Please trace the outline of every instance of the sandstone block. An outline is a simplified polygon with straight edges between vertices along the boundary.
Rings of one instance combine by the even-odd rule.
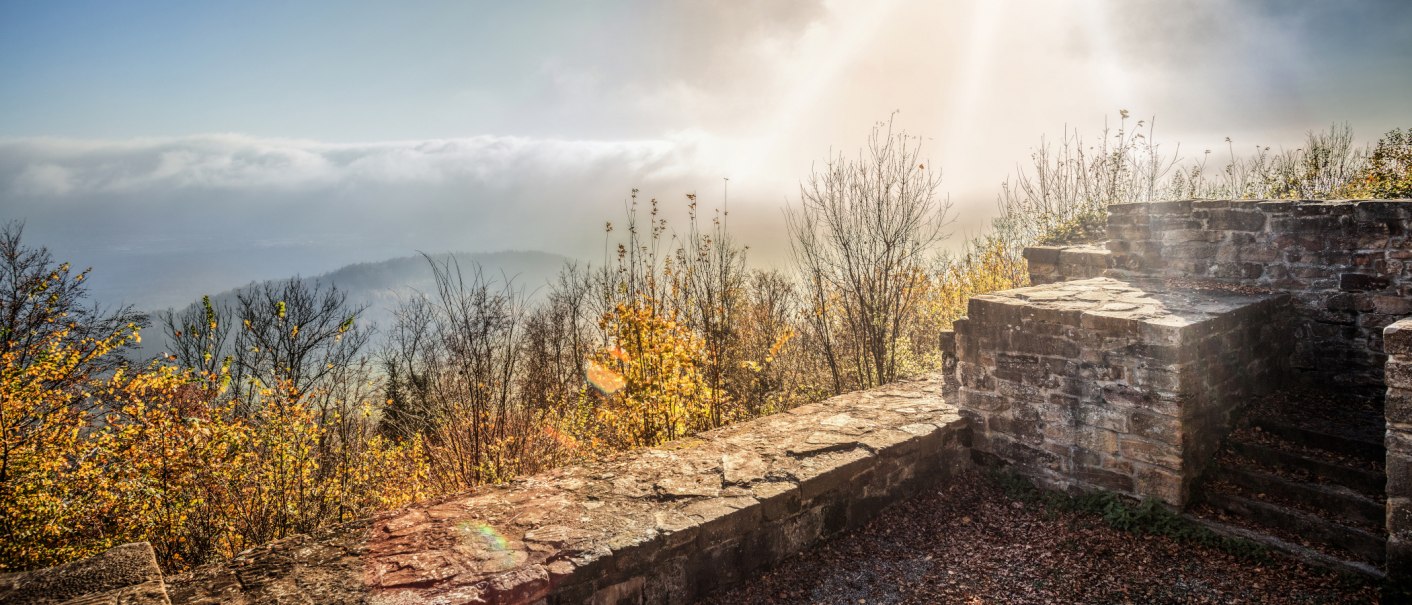
[[[1412,359],[1407,359],[1400,357],[1395,357],[1388,360],[1385,366],[1385,380],[1388,385],[1398,388],[1407,388],[1412,387]]]
[[[1266,221],[1266,214],[1257,210],[1210,210],[1208,214],[1207,229],[1223,231],[1263,231]]]
[[[1387,502],[1387,528],[1389,536],[1395,536],[1401,539],[1412,539],[1412,497],[1390,497]]]
[[[1386,493],[1391,497],[1412,497],[1412,453],[1404,452],[1389,452],[1385,458],[1386,480]]]
[[[1051,265],[1057,265],[1059,261],[1060,253],[1063,248],[1062,246],[1031,246],[1024,249],[1022,253],[1023,257],[1028,261],[1032,263],[1039,263]]]
[[[1356,203],[1355,218],[1361,221],[1373,222],[1384,221],[1405,223],[1412,219],[1412,205],[1403,200],[1363,200]]]
[[[1189,215],[1192,208],[1193,200],[1181,200],[1177,201],[1171,201],[1148,203],[1146,211],[1154,215],[1174,214],[1183,215]]]
[[[1401,356],[1412,356],[1412,318],[1397,321],[1383,329],[1383,349],[1388,355]]]
[[[1134,491],[1148,497],[1170,503],[1176,503],[1185,502],[1188,490],[1186,481],[1176,472],[1155,467],[1148,467],[1134,471],[1133,477],[1134,481]]]
[[[1391,284],[1388,278],[1382,276],[1359,273],[1343,273],[1339,275],[1339,289],[1346,291],[1359,291],[1382,290],[1386,288]]]
[[[1180,473],[1183,467],[1183,460],[1179,448],[1169,444],[1154,442],[1139,438],[1137,437],[1120,437],[1119,453],[1125,458],[1165,468],[1174,474]]]

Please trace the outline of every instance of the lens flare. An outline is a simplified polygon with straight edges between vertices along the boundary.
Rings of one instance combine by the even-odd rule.
[[[473,534],[477,535],[484,540],[487,547],[494,550],[503,551],[507,549],[507,539],[493,528],[485,524],[473,524],[469,529]]]
[[[586,363],[586,381],[602,393],[611,395],[622,389],[627,381],[617,372],[591,360]]]
[[[468,522],[463,522],[457,526],[465,533],[467,541],[474,545],[474,550],[478,551],[477,557],[498,569],[508,569],[515,566],[519,562],[523,560],[523,554],[511,548],[510,541],[488,524]]]

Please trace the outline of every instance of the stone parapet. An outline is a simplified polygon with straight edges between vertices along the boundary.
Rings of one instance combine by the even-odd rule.
[[[1180,278],[1212,285],[1255,288],[1292,294],[1298,319],[1291,365],[1321,383],[1334,384],[1375,396],[1383,389],[1382,329],[1398,319],[1412,314],[1412,200],[1306,201],[1215,200],[1190,200],[1111,205],[1107,230],[1113,265],[1107,276]]]
[[[477,490],[471,494],[416,505],[357,522],[255,548],[224,564],[208,566],[169,581],[174,603],[242,603],[291,602],[346,603],[683,603],[747,577],[748,572],[803,550],[821,539],[864,523],[882,508],[956,472],[969,461],[967,427],[955,408],[943,402],[941,377],[933,376],[837,397],[664,445]]]
[[[1159,282],[1134,282],[1096,278],[1003,291],[971,298],[968,319],[956,322],[958,405],[971,421],[976,452],[1008,462],[1023,473],[1054,487],[1097,488],[1184,506],[1198,477],[1228,431],[1246,398],[1273,389],[1288,351],[1288,324],[1282,320],[1289,297],[1281,295],[1246,295],[1220,291],[1168,290]]]
[[[1412,589],[1412,318],[1399,321],[1387,327],[1384,332],[1384,345],[1388,355],[1386,371],[1387,391],[1384,410],[1386,421],[1386,525],[1388,536],[1386,558],[1386,568],[1390,579]]]
[[[1102,276],[1112,265],[1112,254],[1103,244],[1083,244],[1070,246],[1034,246],[1025,248],[1022,253],[1027,262],[1029,278],[1032,285],[1037,285]]]

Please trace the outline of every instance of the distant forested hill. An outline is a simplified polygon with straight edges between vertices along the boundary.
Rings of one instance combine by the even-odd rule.
[[[393,321],[393,313],[399,303],[418,292],[429,293],[434,286],[431,269],[426,257],[416,255],[375,262],[351,264],[325,274],[299,278],[311,283],[332,284],[347,293],[350,307],[367,306],[359,322],[379,328],[373,337],[372,346],[381,344],[381,334]],[[508,282],[530,301],[544,294],[570,258],[559,255],[535,251],[506,251],[490,253],[445,253],[432,255],[432,259],[438,262],[455,259],[468,281],[478,266],[485,281],[501,285]],[[167,345],[158,312],[152,312],[152,327],[145,330],[142,345],[132,356],[138,359],[147,359],[163,352]],[[212,301],[218,305],[234,307],[239,291],[259,284],[253,282],[245,286],[212,294]],[[193,300],[191,306],[199,305],[199,300]]]

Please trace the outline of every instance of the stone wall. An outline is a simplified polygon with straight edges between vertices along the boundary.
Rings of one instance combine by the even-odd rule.
[[[1386,565],[1390,579],[1412,588],[1412,319],[1405,319],[1388,326],[1384,332],[1384,346],[1389,357],[1386,368],[1387,391],[1385,404],[1387,496],[1386,524],[1388,535]]]
[[[1111,252],[1102,244],[1085,244],[1070,246],[1036,246],[1025,248],[1022,253],[1027,262],[1029,278],[1032,285],[1037,285],[1102,276],[1111,266]]]
[[[255,548],[227,563],[205,567],[168,581],[172,603],[256,603],[279,602],[358,603],[684,603],[745,578],[751,571],[798,552],[820,540],[866,522],[884,506],[954,474],[968,462],[969,431],[956,409],[942,401],[943,380],[935,376],[842,396],[608,460],[563,469],[439,501],[420,504],[328,530],[316,536],[301,536]]]
[[[1412,200],[1370,200],[1362,201],[1181,201],[1110,206],[1108,249],[1112,252],[1113,276],[1154,276],[1189,279],[1208,284],[1257,288],[1292,294],[1298,316],[1292,366],[1320,381],[1379,396],[1383,386],[1383,329],[1399,318],[1412,314],[1412,242],[1407,229],[1412,223]]]
[[[1054,487],[1097,488],[1184,505],[1194,482],[1228,431],[1245,398],[1272,389],[1288,350],[1287,326],[1280,321],[1287,296],[1168,290],[1159,282],[1131,282],[1099,278],[1023,288],[974,297],[969,304],[969,317],[955,324],[960,389],[958,403],[972,423],[974,448],[978,455],[1002,459],[1023,473]]]

